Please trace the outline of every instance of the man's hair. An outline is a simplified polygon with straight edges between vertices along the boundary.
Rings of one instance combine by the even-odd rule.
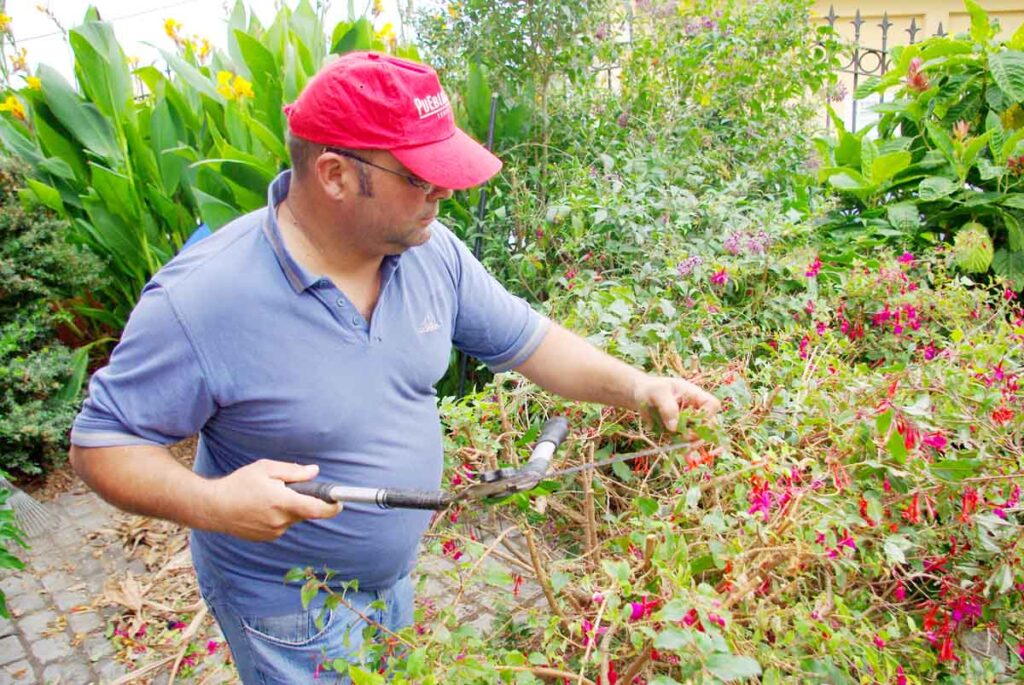
[[[289,132],[288,137],[288,148],[291,159],[293,175],[298,181],[307,177],[318,157],[323,151],[324,145],[305,139]],[[364,164],[356,163],[359,182],[359,191],[362,196],[373,197],[372,181],[368,170]]]

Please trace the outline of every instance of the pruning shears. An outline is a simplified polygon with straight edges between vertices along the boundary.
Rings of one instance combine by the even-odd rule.
[[[686,442],[646,450],[548,473],[551,459],[568,434],[568,421],[563,416],[548,420],[543,426],[527,463],[519,468],[505,467],[481,473],[474,484],[455,492],[411,489],[356,487],[321,481],[308,481],[287,484],[289,488],[301,494],[318,498],[328,503],[343,502],[358,502],[375,504],[383,509],[398,508],[440,510],[457,503],[469,500],[495,500],[520,492],[532,490],[543,480],[571,473],[601,467],[609,464],[693,447],[692,443]]]

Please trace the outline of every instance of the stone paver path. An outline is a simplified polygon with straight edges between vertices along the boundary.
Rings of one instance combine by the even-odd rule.
[[[104,631],[114,615],[114,608],[94,610],[91,604],[102,595],[107,579],[123,575],[126,570],[143,577],[147,570],[140,560],[128,561],[121,545],[111,544],[109,538],[90,540],[90,533],[113,526],[116,511],[82,484],[46,505],[59,524],[51,531],[30,539],[31,550],[17,552],[26,564],[26,570],[14,572],[0,571],[0,588],[5,592],[12,619],[0,619],[0,683],[56,685],[105,685],[127,674],[127,668],[113,659],[114,650]],[[490,626],[495,613],[505,604],[543,602],[537,587],[527,580],[518,591],[473,583],[466,592],[460,593],[459,573],[466,573],[470,559],[460,564],[444,556],[423,554],[416,572],[419,583],[418,600],[444,610],[458,595],[457,616],[484,631]],[[166,682],[167,668],[153,674],[158,682]],[[499,564],[509,574],[523,571]],[[490,558],[485,565],[497,564]]]
[[[113,648],[104,633],[108,617],[94,611],[90,605],[101,594],[108,578],[129,569],[137,573],[145,572],[140,562],[127,563],[121,548],[89,543],[88,533],[111,525],[114,509],[82,486],[45,505],[58,523],[54,530],[28,539],[32,549],[18,553],[27,566],[24,571],[5,574],[0,581],[12,616],[10,620],[0,619],[0,682],[80,685],[110,682],[126,673],[126,668],[112,660]]]

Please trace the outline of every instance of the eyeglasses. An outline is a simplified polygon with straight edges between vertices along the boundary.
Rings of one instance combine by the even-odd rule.
[[[438,188],[438,186],[413,175],[407,174],[387,168],[369,161],[349,151],[337,148],[324,146],[324,151],[334,153],[340,155],[400,177],[405,179],[410,185],[423,191],[424,193],[429,194]]]

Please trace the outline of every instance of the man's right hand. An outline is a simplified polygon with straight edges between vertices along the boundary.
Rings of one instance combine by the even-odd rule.
[[[269,541],[278,538],[293,524],[308,519],[330,518],[337,515],[343,507],[340,503],[329,504],[313,497],[299,494],[286,487],[286,483],[312,480],[319,472],[318,465],[306,465],[262,459],[243,467],[224,477],[209,481],[211,493],[204,527],[252,541]]]

